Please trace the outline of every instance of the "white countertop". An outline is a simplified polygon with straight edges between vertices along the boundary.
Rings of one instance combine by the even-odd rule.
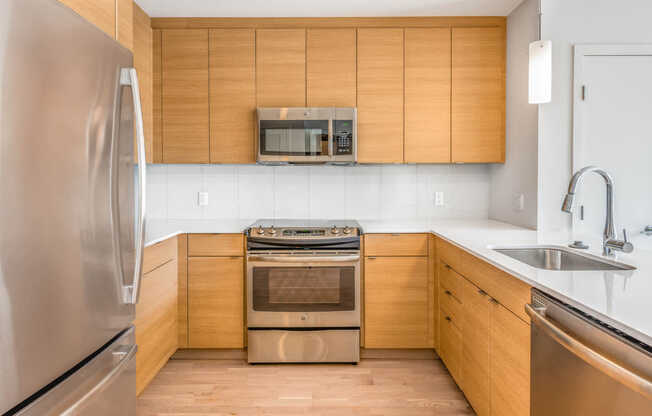
[[[652,251],[645,244],[650,237],[640,236],[640,244],[632,239],[635,249],[631,254],[617,254],[613,260],[636,267],[635,271],[556,271],[540,270],[492,250],[491,247],[503,247],[533,245],[556,245],[565,246],[571,238],[566,234],[549,234],[522,228],[499,222],[486,220],[478,221],[451,221],[434,222],[432,229],[437,236],[443,238],[546,293],[563,301],[607,323],[652,346]],[[601,241],[590,241],[589,254],[600,256],[602,249]]]
[[[490,220],[443,220],[430,223],[414,221],[363,221],[361,223],[365,233],[392,233],[431,232],[550,295],[570,304],[652,346],[652,245],[649,241],[652,237],[640,236],[631,239],[636,248],[632,254],[617,254],[615,260],[636,267],[635,271],[550,271],[537,269],[495,251],[490,248],[531,245],[566,245],[571,238],[567,233],[555,234],[545,233]],[[212,220],[149,220],[147,224],[146,247],[181,233],[240,233],[255,220],[216,221]],[[590,254],[601,255],[601,241],[590,241]]]

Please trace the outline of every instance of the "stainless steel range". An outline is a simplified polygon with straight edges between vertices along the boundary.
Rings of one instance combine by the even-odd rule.
[[[295,362],[359,362],[361,309],[360,304],[360,237],[362,233],[360,225],[354,221],[273,220],[260,220],[247,229],[247,295],[248,361],[252,363]]]

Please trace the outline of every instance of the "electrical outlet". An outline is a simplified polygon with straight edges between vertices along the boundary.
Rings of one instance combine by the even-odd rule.
[[[524,211],[525,207],[525,198],[523,193],[515,193],[513,196],[512,204],[514,212],[520,212]]]
[[[198,204],[200,207],[207,206],[209,202],[209,197],[208,192],[199,192],[198,195]]]
[[[438,191],[436,192],[435,193],[435,206],[441,207],[445,205],[444,198],[444,192]]]

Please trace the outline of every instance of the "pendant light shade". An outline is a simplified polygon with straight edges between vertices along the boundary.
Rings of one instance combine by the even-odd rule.
[[[549,103],[551,100],[552,86],[552,41],[545,41],[541,40],[530,43],[529,48],[529,97],[528,102],[531,104],[536,104]]]

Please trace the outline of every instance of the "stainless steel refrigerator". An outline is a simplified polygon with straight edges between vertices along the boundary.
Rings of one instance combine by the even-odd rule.
[[[131,415],[135,413],[135,342],[132,324],[142,262],[144,226],[144,145],[139,96],[132,53],[56,0],[0,0],[0,415]]]

